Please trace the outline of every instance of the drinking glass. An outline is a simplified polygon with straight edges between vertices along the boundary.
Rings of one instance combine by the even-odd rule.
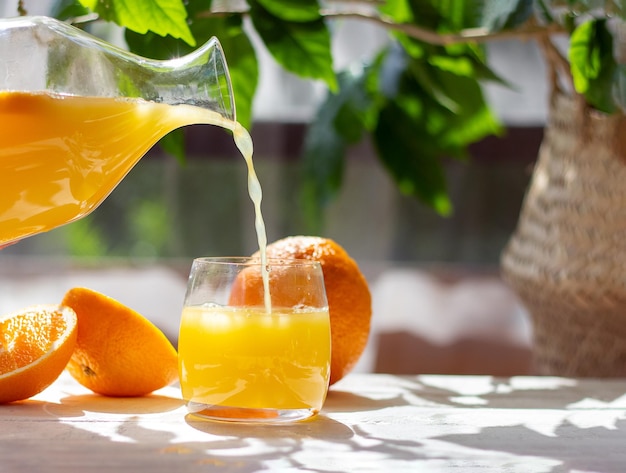
[[[319,413],[327,394],[330,371],[330,322],[322,269],[318,262],[306,260],[268,260],[264,268],[256,258],[197,258],[192,263],[181,319],[178,345],[180,382],[183,397],[191,414],[215,420],[278,423],[305,419]]]

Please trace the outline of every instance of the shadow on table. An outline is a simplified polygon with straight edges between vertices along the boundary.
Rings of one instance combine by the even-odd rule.
[[[221,452],[236,445],[236,441],[229,439],[176,443],[176,437],[172,433],[145,428],[137,422],[107,423],[111,428],[107,435],[86,430],[88,426],[81,427],[77,424],[59,423],[52,429],[33,429],[22,434],[0,432],[0,452],[3,473],[37,472],[42,473],[64,473],[68,471],[108,472],[115,471],[139,473],[161,471],[181,473],[196,473],[200,471],[214,471],[211,467],[218,467],[220,472],[250,473],[263,470],[262,460],[256,458],[222,455],[211,452],[214,448]]]
[[[339,389],[331,389],[328,393],[327,398],[322,412],[331,413],[370,411],[411,404],[402,396],[395,396],[386,398],[376,399],[371,397],[363,396],[347,391],[343,391]]]
[[[59,402],[48,402],[35,399],[28,399],[7,404],[0,404],[0,413],[7,417],[15,416],[21,419],[51,417],[62,419],[66,418],[83,417],[86,412],[126,415],[156,414],[171,411],[183,406],[184,402],[180,399],[156,394],[139,397],[110,397],[93,394],[84,394],[80,395],[69,395],[61,398]]]
[[[531,378],[482,378],[491,385],[485,392],[473,393],[471,388],[463,389],[461,377],[457,378],[457,390],[435,385],[440,378],[428,376],[419,376],[421,388],[410,392],[426,401],[460,409],[495,409],[508,410],[512,413],[522,413],[521,417],[526,419],[515,425],[497,425],[481,427],[479,433],[465,434],[454,434],[431,437],[430,440],[444,441],[459,446],[492,452],[510,453],[521,457],[519,461],[526,457],[538,457],[559,463],[551,469],[549,473],[564,473],[572,471],[590,471],[606,473],[624,473],[626,466],[626,451],[623,447],[626,443],[626,383],[621,379],[583,380],[545,377]],[[504,413],[495,415],[505,420],[510,414]],[[532,471],[530,462],[527,471]]]
[[[335,470],[332,465],[347,465],[346,458],[354,457],[353,471],[359,471],[359,463],[363,462],[362,457],[365,451],[370,458],[392,458],[396,461],[413,462],[427,457],[416,457],[415,448],[421,444],[415,440],[385,439],[378,441],[360,429],[354,428],[321,414],[310,420],[292,424],[269,425],[255,424],[238,425],[199,419],[191,415],[186,416],[187,423],[192,427],[208,434],[230,437],[230,441],[222,441],[219,448],[229,448],[233,451],[250,449],[254,445],[264,453],[255,454],[253,458],[260,461],[267,467],[267,462],[276,460],[278,454],[289,466],[290,470],[334,473],[345,473],[345,469]],[[373,441],[365,449],[361,443],[366,438]],[[310,442],[316,445],[312,450],[306,445]],[[225,452],[221,452],[226,454],[219,458],[232,458]],[[337,457],[341,457],[341,461],[336,461]]]
[[[32,401],[8,407],[11,415],[33,423],[33,428],[0,431],[0,456],[3,460],[3,472],[39,471],[47,473],[61,471],[128,471],[129,467],[138,466],[137,472],[146,471],[158,464],[160,470],[185,473],[214,469],[224,472],[254,472],[278,466],[284,469],[331,473],[348,460],[365,467],[368,458],[387,458],[391,463],[417,466],[423,463],[466,462],[490,472],[498,471],[494,461],[509,461],[507,457],[497,457],[497,453],[511,454],[508,471],[564,473],[572,470],[622,473],[626,464],[626,411],[620,399],[625,391],[623,381],[584,382],[544,378],[537,381],[540,385],[524,384],[523,380],[481,377],[475,386],[467,385],[466,378],[415,376],[401,377],[400,393],[386,384],[391,379],[381,376],[361,394],[341,390],[340,384],[332,388],[322,414],[308,421],[283,425],[239,425],[201,420],[181,413],[180,420],[157,416],[161,412],[174,410],[183,403],[178,399],[156,395],[141,399],[111,399],[89,394],[66,396],[59,404]],[[401,420],[408,429],[402,436],[386,435],[384,426],[397,421],[389,418],[386,408],[403,408],[407,416]],[[75,419],[94,411],[110,414],[126,414],[126,421],[118,421],[116,416],[106,417],[95,425]],[[427,429],[442,422],[460,429],[447,434]],[[476,407],[499,410],[481,424],[471,423],[483,414]],[[611,406],[590,411],[581,400],[589,400]],[[40,422],[41,412],[60,418],[58,422]],[[506,410],[516,413],[509,425],[499,425],[507,417]],[[201,438],[191,435],[185,425],[204,434]],[[544,460],[540,468],[532,461],[538,458]],[[140,419],[132,414],[155,414]],[[464,433],[468,428],[476,428],[477,433]],[[433,424],[434,415],[444,419]]]
[[[441,436],[436,439],[466,447],[494,452],[495,451],[530,457],[538,457],[556,460],[561,463],[551,468],[550,473],[564,473],[572,471],[591,471],[600,473],[624,473],[626,466],[626,420],[622,419],[616,422],[614,428],[601,427],[580,428],[565,420],[555,430],[553,436],[544,435],[522,425],[483,428],[479,434],[460,434]]]
[[[619,379],[591,379],[579,380],[570,378],[548,377],[519,377],[501,378],[489,376],[459,376],[415,375],[402,377],[402,392],[391,397],[384,397],[385,390],[381,388],[381,393],[377,398],[361,396],[340,389],[331,389],[325,410],[330,408],[333,412],[346,411],[373,410],[388,407],[406,405],[427,405],[431,407],[435,405],[454,407],[504,409],[562,409],[571,408],[581,401],[592,400],[597,404],[609,406],[617,400],[618,404],[611,406],[626,408],[626,381]],[[368,390],[375,392],[375,385]],[[381,385],[386,380],[382,376]]]
[[[379,400],[338,390],[331,391],[325,411],[336,413],[344,411],[371,411],[375,417],[375,410],[396,406],[427,406],[431,415],[451,416],[449,422],[456,422],[476,409],[491,409],[515,412],[515,418],[528,418],[515,425],[497,425],[500,419],[506,419],[509,413],[494,414],[494,425],[483,426],[478,433],[423,436],[417,417],[415,427],[415,443],[422,442],[423,459],[432,459],[438,457],[425,442],[440,441],[479,451],[458,450],[453,445],[447,454],[464,456],[475,465],[482,465],[488,471],[492,471],[497,460],[493,453],[500,452],[515,455],[511,460],[511,471],[563,473],[574,471],[590,471],[606,473],[624,473],[626,466],[626,384],[621,379],[581,380],[552,377],[523,377],[501,378],[488,376],[466,377],[417,375],[401,377],[403,390],[400,395],[385,397],[385,377],[378,378],[380,382]],[[368,434],[366,426],[355,427],[355,436],[369,439],[382,453],[397,455],[403,451],[403,442],[396,440],[391,441]],[[544,459],[543,467],[532,468],[532,457]],[[377,393],[376,386],[370,386],[368,392]],[[444,445],[441,458],[447,458]],[[468,426],[472,427],[472,420],[466,420]]]
[[[54,404],[47,409],[56,409],[59,416],[64,416],[63,412],[67,410],[78,410],[103,413],[116,414],[147,414],[160,413],[174,410],[184,405],[184,401],[176,398],[154,394],[140,397],[112,397],[102,396],[95,394],[84,394],[80,395],[72,395],[62,398],[60,404]]]
[[[349,427],[324,415],[321,414],[309,420],[288,424],[278,424],[274,425],[262,424],[239,424],[232,422],[220,422],[205,420],[189,414],[184,418],[188,425],[197,430],[215,435],[240,437],[244,432],[247,438],[260,438],[266,440],[288,439],[309,438],[315,438],[333,441],[340,441],[352,438],[354,433]]]
[[[151,471],[157,463],[160,471],[193,472],[217,469],[222,472],[250,473],[277,467],[292,471],[342,472],[334,456],[354,456],[356,462],[364,452],[352,427],[323,414],[306,421],[283,425],[241,424],[207,421],[188,415],[181,415],[180,421],[167,417],[160,421],[157,413],[177,409],[182,400],[155,395],[139,399],[127,398],[114,399],[96,395],[86,394],[66,396],[58,403],[32,401],[12,406],[15,416],[23,418],[24,412],[36,422],[37,428],[14,432],[0,432],[0,454],[7,473],[26,471],[57,472],[75,469],[79,471],[127,471],[135,466],[138,472]],[[385,443],[368,447],[369,452],[410,461],[415,459],[413,454],[403,449],[403,444],[415,447],[418,443],[390,439]],[[84,422],[76,418],[86,417],[90,411],[113,415],[92,423],[86,418]],[[179,427],[181,422],[204,434],[201,441],[197,436],[190,437]],[[389,400],[382,403],[360,396],[354,396],[371,408],[392,404]],[[344,393],[339,393],[336,408],[355,399]],[[59,418],[59,422],[40,422],[42,415]],[[12,455],[11,452],[25,452],[36,451],[38,455]],[[139,418],[140,414],[155,414],[154,421],[147,417]],[[338,446],[338,451],[327,451],[329,445]]]

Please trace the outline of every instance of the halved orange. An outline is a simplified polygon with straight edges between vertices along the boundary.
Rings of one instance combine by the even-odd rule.
[[[178,362],[177,351],[160,329],[144,316],[114,299],[88,288],[78,287],[68,290],[61,304],[73,308],[78,318],[78,332],[75,350],[67,366],[67,370],[80,384],[101,395],[125,397],[146,395],[175,381],[178,377]]]
[[[72,355],[75,346],[77,334],[77,316],[71,308],[57,305],[36,305],[0,317],[0,404],[26,399],[37,394],[54,382],[63,371]]]

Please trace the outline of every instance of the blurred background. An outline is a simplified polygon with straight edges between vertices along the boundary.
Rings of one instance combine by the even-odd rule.
[[[499,255],[514,229],[541,138],[547,107],[547,80],[542,60],[534,42],[498,41],[487,46],[494,69],[513,84],[512,88],[494,85],[486,87],[489,102],[506,127],[504,136],[485,139],[471,147],[472,158],[466,161],[451,160],[445,167],[455,213],[444,218],[413,198],[402,196],[379,163],[369,142],[351,149],[340,194],[327,210],[322,234],[343,246],[358,263],[369,282],[373,298],[372,336],[357,370],[405,373],[525,374],[531,371],[529,352],[531,332],[526,313],[499,276]],[[187,273],[193,257],[213,255],[248,255],[257,250],[252,205],[247,194],[246,168],[229,135],[221,128],[191,125],[186,130],[188,160],[184,166],[155,146],[91,216],[51,232],[24,240],[0,252],[0,313],[15,310],[27,305],[59,301],[70,286],[88,286],[117,299],[151,318],[175,341]],[[303,233],[297,194],[299,163],[305,130],[324,94],[323,85],[297,78],[278,67],[259,41],[255,46],[260,59],[260,82],[254,104],[254,124],[251,131],[255,147],[254,161],[264,194],[262,207],[270,241]],[[354,20],[345,20],[335,25],[333,44],[338,69],[368,59],[387,42],[387,33],[378,27]],[[47,14],[52,1],[25,2],[29,14]],[[0,17],[16,16],[17,0],[0,2]],[[106,26],[98,33],[119,44],[124,41],[115,27]]]

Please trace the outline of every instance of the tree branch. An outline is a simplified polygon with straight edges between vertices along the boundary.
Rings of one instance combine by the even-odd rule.
[[[552,42],[549,37],[546,36],[539,38],[538,43],[541,48],[548,63],[550,81],[553,89],[559,89],[559,78],[563,78],[571,89],[573,89],[573,81],[570,70],[570,66],[567,60],[556,47]]]
[[[344,10],[322,9],[320,12],[322,16],[329,19],[352,18],[373,22],[389,30],[398,31],[403,33],[410,37],[430,44],[443,46],[447,45],[472,42],[479,43],[512,38],[522,39],[526,38],[530,39],[539,36],[546,36],[566,32],[561,26],[555,23],[541,26],[537,25],[532,21],[514,30],[491,32],[484,28],[465,29],[457,33],[441,33],[407,23],[398,23],[377,13],[364,11],[350,11]]]
[[[354,8],[353,4],[362,3],[362,1],[348,1],[344,0],[340,3],[351,5],[347,7],[320,8],[320,15],[327,19],[357,19],[374,23],[388,30],[401,32],[412,38],[431,44],[442,46],[461,43],[484,43],[492,41],[514,38],[519,39],[528,39],[556,34],[563,34],[567,31],[560,25],[555,23],[544,25],[537,25],[535,21],[530,21],[526,24],[514,30],[491,32],[484,28],[476,28],[463,30],[457,33],[441,33],[409,23],[398,23],[370,8]],[[197,15],[204,18],[234,14],[248,15],[249,11],[246,7],[232,9],[232,4],[216,2],[217,7]],[[376,0],[366,2],[367,4],[378,4]]]

